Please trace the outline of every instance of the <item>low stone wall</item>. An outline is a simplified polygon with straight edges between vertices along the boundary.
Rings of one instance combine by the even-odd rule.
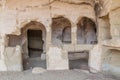
[[[0,63],[1,67],[0,65],[0,71],[22,71],[23,70],[22,59],[22,55],[20,46],[15,46],[17,47],[6,47],[5,50],[4,55],[4,59],[0,59]]]

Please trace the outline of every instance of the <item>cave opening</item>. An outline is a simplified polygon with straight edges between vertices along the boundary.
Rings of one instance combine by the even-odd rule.
[[[77,27],[77,43],[80,44],[97,44],[97,30],[95,22],[90,19],[86,17],[82,17],[84,18],[80,18],[82,19],[78,22]]]
[[[70,52],[68,53],[69,65],[69,69],[78,69],[85,70],[89,70],[89,51],[79,51],[77,52]]]
[[[52,25],[52,41],[53,45],[57,45],[58,46],[64,44],[70,44],[71,42],[71,25],[70,21],[66,18],[62,17],[59,17],[51,19],[53,20]]]
[[[42,39],[42,31],[40,30],[29,30],[27,31],[28,43],[28,47],[29,57],[40,57],[42,52],[43,52],[43,47],[44,41]]]

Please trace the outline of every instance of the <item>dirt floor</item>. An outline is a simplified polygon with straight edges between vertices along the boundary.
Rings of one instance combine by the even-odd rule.
[[[105,75],[104,73],[104,75],[100,73],[94,74],[85,72],[79,69],[73,69],[75,70],[70,70],[56,71],[47,71],[43,73],[37,74],[32,74],[32,70],[28,70],[21,72],[0,72],[0,80],[118,80],[114,78],[116,77],[114,77],[109,75]]]
[[[69,65],[70,69],[78,69],[89,70],[88,64],[88,60],[84,59],[78,59],[76,60],[69,60]],[[30,58],[28,63],[28,67],[27,65],[28,69],[30,69],[36,67],[40,67],[46,69],[46,60],[41,60],[40,57],[36,57],[34,58]]]
[[[95,74],[91,73],[86,69],[88,69],[87,65],[87,61],[85,60],[80,60],[82,61],[76,60],[74,60],[70,61],[70,65],[68,65],[72,67],[69,67],[72,69],[70,70],[63,70],[57,71],[59,70],[55,71],[48,71],[46,70],[45,72],[38,74],[33,74],[32,72],[32,68],[36,67],[40,67],[44,69],[46,68],[46,62],[45,60],[41,60],[40,57],[36,57],[38,58],[30,58],[29,61],[29,66],[28,64],[29,69],[25,70],[22,72],[0,72],[0,80],[120,80],[120,79],[116,79],[114,76],[106,74],[107,73],[102,74],[104,73],[99,73]],[[82,67],[80,70],[79,67]],[[82,64],[77,63],[79,62]],[[77,68],[79,69],[74,69]]]

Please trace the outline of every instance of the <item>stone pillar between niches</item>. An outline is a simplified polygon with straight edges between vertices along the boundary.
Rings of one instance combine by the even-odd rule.
[[[46,55],[45,55],[47,70],[49,66],[48,67],[49,63],[49,57],[48,52],[49,48],[51,45],[51,40],[52,34],[51,36],[52,31],[51,33],[51,27],[49,25],[46,29]]]
[[[73,23],[72,22],[71,28],[71,32],[72,44],[77,44],[77,25]]]
[[[0,37],[1,37],[0,40],[0,71],[7,71],[7,66],[5,60],[5,46],[6,42],[5,44],[6,40],[6,35],[5,34],[1,34]]]
[[[102,50],[100,45],[95,45],[91,51],[90,50],[89,59],[89,67],[91,72],[96,73],[101,71],[102,63]]]
[[[50,47],[47,53],[47,69],[50,70],[64,70],[69,69],[68,62],[68,55],[67,51],[62,50],[60,47],[54,46],[52,47]]]
[[[51,42],[52,34],[51,36],[52,30],[51,32],[51,27],[47,27],[46,36],[46,47],[47,49],[46,50],[48,51],[50,44],[51,46]]]

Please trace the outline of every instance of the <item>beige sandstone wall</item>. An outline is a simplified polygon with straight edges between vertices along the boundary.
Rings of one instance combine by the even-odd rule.
[[[0,71],[4,71],[13,70],[14,67],[10,68],[11,65],[16,64],[16,62],[12,64],[12,62],[10,62],[11,64],[10,65],[6,65],[5,58],[7,58],[5,55],[5,51],[10,47],[6,46],[9,41],[7,37],[6,39],[6,35],[11,35],[13,34],[18,36],[22,34],[21,29],[22,28],[27,24],[32,21],[36,21],[43,24],[45,26],[46,32],[46,43],[45,48],[47,63],[47,69],[69,69],[68,62],[68,52],[75,51],[73,52],[79,51],[88,50],[90,58],[89,59],[89,65],[90,69],[92,72],[96,72],[104,70],[107,71],[111,65],[115,70],[116,71],[110,72],[114,74],[115,72],[120,71],[119,66],[115,66],[120,64],[118,58],[117,60],[116,55],[119,56],[120,44],[120,16],[120,1],[118,0],[99,0],[99,4],[100,12],[98,17],[97,19],[95,13],[94,9],[95,1],[93,0],[61,0],[57,1],[51,0],[30,0],[32,1],[26,0],[1,0],[0,3]],[[51,29],[52,23],[52,18],[56,18],[61,16],[66,18],[70,21],[71,25],[71,44],[63,44],[60,46],[56,46],[52,44],[52,27]],[[97,35],[98,43],[95,45],[85,45],[77,44],[77,24],[82,18],[83,17],[87,17],[89,18],[96,23],[97,29]],[[111,63],[108,63],[109,59],[107,61],[108,55],[112,54],[111,57],[112,55]],[[61,64],[56,65],[54,65],[60,61],[61,61]],[[20,60],[20,56],[18,61],[19,65],[21,64]],[[15,70],[22,70],[21,66],[20,68]],[[13,58],[11,57],[15,58],[14,56],[7,56]],[[10,48],[14,49],[14,46]],[[116,50],[111,50],[111,49],[115,49]]]
[[[117,76],[118,78],[120,74],[120,69],[119,65],[120,65],[119,61],[120,49],[120,43],[119,45],[120,41],[120,28],[119,30],[120,23],[120,19],[119,21],[120,17],[120,1],[118,0],[105,0],[109,2],[105,4],[108,6],[107,12],[108,11],[107,15],[109,20],[108,23],[109,21],[110,31],[109,29],[110,38],[106,38],[108,39],[104,40],[103,45],[104,50],[103,53],[103,64],[102,66],[104,71],[107,71],[112,74]],[[104,20],[104,17],[100,17],[103,18]]]
[[[64,0],[52,2],[53,3],[49,4],[49,0],[40,1],[40,0],[33,1],[33,0],[30,2],[26,0],[20,0],[22,1],[14,0],[6,0],[6,3],[5,1],[1,2],[3,4],[0,11],[1,12],[0,17],[0,29],[2,34],[11,34],[20,35],[21,33],[21,28],[25,26],[24,25],[30,22],[31,21],[36,21],[41,23],[44,25],[47,32],[46,37],[46,46],[48,54],[47,56],[50,57],[49,54],[50,51],[52,55],[51,49],[53,48],[49,48],[53,46],[51,42],[51,30],[52,18],[56,18],[57,17],[62,16],[66,18],[70,21],[71,25],[71,34],[72,32],[71,39],[72,41],[70,45],[63,45],[58,48],[60,49],[57,49],[59,54],[67,53],[70,51],[79,51],[86,50],[90,50],[95,46],[88,45],[84,46],[80,45],[77,45],[77,38],[76,34],[77,28],[77,24],[82,17],[87,17],[96,22],[96,18],[94,9],[94,5],[93,1],[84,0],[80,0],[74,1],[73,0],[69,1],[64,1]],[[68,69],[68,62],[66,57],[66,64],[64,64],[64,63],[59,66],[57,66],[57,70],[58,69],[62,67],[66,69]],[[55,65],[49,67],[49,65],[54,65],[50,62],[53,61],[48,59],[47,64],[48,66],[48,69],[54,69],[54,67]],[[96,54],[91,54],[91,56],[94,56]],[[61,49],[65,51],[63,52],[59,51],[62,50]],[[97,65],[97,62],[94,63]],[[95,68],[96,68],[96,66],[92,67]],[[4,43],[3,46],[4,47],[5,47]],[[66,68],[64,67],[62,66],[66,66]],[[62,60],[63,58],[59,59]],[[57,63],[56,61],[54,64]],[[2,53],[4,53],[3,51]],[[8,65],[7,67],[9,67]],[[17,5],[14,5],[15,4]],[[54,54],[53,55],[54,57]],[[54,61],[54,58],[53,59]],[[91,62],[92,64],[92,61]]]

